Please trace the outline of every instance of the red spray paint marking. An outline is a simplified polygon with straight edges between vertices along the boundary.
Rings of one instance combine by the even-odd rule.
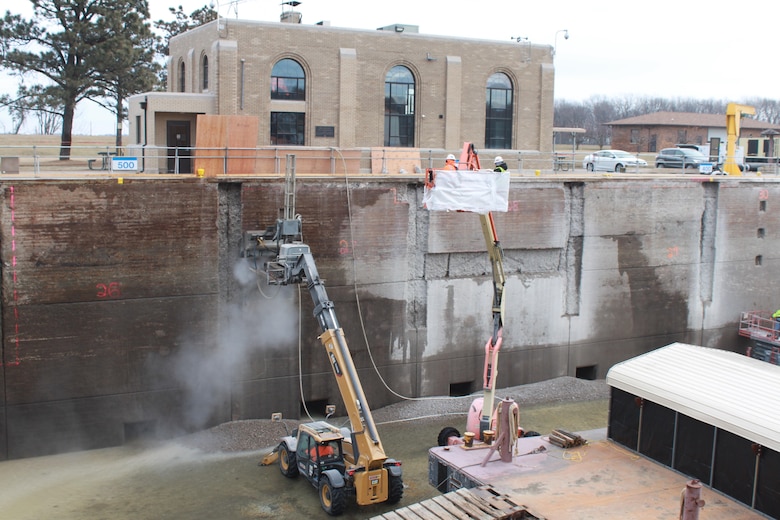
[[[19,348],[20,350],[19,337],[19,322],[18,299],[17,283],[18,279],[16,268],[17,264],[16,250],[15,211],[15,191],[13,186],[9,187],[10,195],[11,234],[12,238],[11,243],[11,250],[12,256],[11,260],[12,272],[12,288],[14,311],[14,336],[12,341],[14,348],[13,361],[5,362],[0,358],[0,366],[18,366],[20,363]]]

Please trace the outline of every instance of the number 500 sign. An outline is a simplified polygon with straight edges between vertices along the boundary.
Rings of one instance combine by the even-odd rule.
[[[138,161],[137,157],[112,157],[112,170],[117,171],[138,171]]]

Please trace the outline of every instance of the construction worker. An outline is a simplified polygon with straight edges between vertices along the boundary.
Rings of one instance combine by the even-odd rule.
[[[456,158],[453,154],[449,154],[446,158],[445,162],[445,166],[442,168],[445,170],[457,170],[456,162]]]
[[[779,336],[780,334],[780,309],[779,309],[773,313],[771,317],[775,320],[774,322],[774,326],[775,336]]]
[[[310,449],[310,455],[313,460],[317,460],[323,458],[329,457],[334,455],[334,450],[332,446],[328,444],[322,445],[316,445]]]
[[[496,172],[504,172],[508,170],[508,165],[506,164],[501,156],[496,156],[494,160],[495,167],[494,170]]]

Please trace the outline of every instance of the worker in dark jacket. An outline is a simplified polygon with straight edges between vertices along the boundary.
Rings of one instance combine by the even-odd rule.
[[[504,172],[508,170],[508,166],[507,165],[501,156],[496,156],[494,160],[495,167],[494,170],[496,172]]]

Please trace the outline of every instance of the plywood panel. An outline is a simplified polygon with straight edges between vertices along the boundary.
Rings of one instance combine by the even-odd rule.
[[[227,119],[223,116],[211,115],[198,115],[196,124],[195,159],[194,171],[197,173],[199,169],[203,169],[206,177],[214,177],[220,174],[224,173],[224,148],[226,145]]]
[[[371,172],[376,174],[383,173],[393,174],[402,173],[413,173],[416,171],[421,171],[421,162],[419,149],[413,148],[398,148],[382,147],[382,148],[371,148]]]
[[[236,116],[198,115],[197,119],[195,172],[203,168],[205,177],[215,177],[222,174],[242,174],[255,173],[256,167],[255,163],[258,133],[259,118],[252,116]]]
[[[258,134],[259,118],[254,116],[227,116],[227,129],[226,144],[228,151],[227,174],[242,174],[255,173],[255,162]]]

